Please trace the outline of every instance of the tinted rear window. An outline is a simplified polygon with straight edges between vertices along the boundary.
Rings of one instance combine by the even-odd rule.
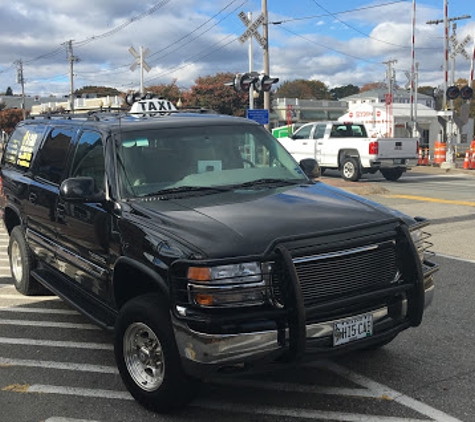
[[[11,136],[6,146],[4,157],[4,163],[25,170],[29,169],[31,165],[34,151],[36,147],[41,140],[46,127],[41,125],[30,126],[27,125],[16,128]]]

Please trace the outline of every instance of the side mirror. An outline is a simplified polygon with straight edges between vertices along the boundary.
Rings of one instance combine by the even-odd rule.
[[[60,186],[60,197],[64,200],[70,202],[86,203],[103,202],[105,199],[105,195],[103,191],[96,191],[94,179],[90,177],[76,177],[74,178],[70,178],[63,181]]]
[[[307,176],[312,179],[320,177],[321,173],[320,167],[318,163],[315,159],[311,158],[306,158],[308,159],[302,159],[299,164],[302,169]]]

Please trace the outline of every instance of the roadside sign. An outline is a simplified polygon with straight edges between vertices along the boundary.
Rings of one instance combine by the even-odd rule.
[[[238,16],[247,28],[245,32],[238,38],[242,44],[250,37],[254,37],[261,47],[265,49],[266,41],[261,35],[258,31],[259,26],[266,20],[262,12],[253,23],[250,19],[249,19],[244,12],[240,12]]]
[[[253,120],[262,125],[266,125],[269,124],[269,110],[265,109],[247,109],[246,117],[249,119]]]

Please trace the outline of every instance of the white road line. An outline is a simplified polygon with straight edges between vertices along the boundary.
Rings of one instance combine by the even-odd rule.
[[[197,400],[189,406],[229,412],[238,413],[270,415],[284,417],[300,418],[314,420],[323,420],[348,422],[428,422],[427,420],[410,418],[375,416],[363,414],[353,414],[341,412],[323,411],[309,409],[293,408],[284,408],[264,406],[254,406],[223,402],[216,402],[204,400]],[[35,384],[25,389],[21,388],[18,392],[29,393],[69,395],[83,397],[128,400],[133,400],[133,397],[127,392],[108,390],[80,388]]]
[[[386,397],[423,415],[432,418],[433,421],[442,422],[463,422],[422,402],[416,400],[386,386],[354,372],[333,362],[311,364],[308,366],[312,366],[330,370],[335,373],[349,380],[370,390],[376,395],[382,397]]]
[[[58,297],[53,295],[51,296],[25,296],[19,293],[15,294],[0,294],[0,299],[18,300],[33,301],[43,301],[55,299],[58,299]],[[5,289],[6,286],[1,287]]]
[[[284,392],[289,392],[328,395],[335,395],[351,397],[374,398],[380,398],[379,396],[375,396],[373,392],[364,388],[342,388],[326,387],[310,385],[304,385],[281,382],[268,382],[264,381],[239,379],[234,380],[228,379],[213,379],[210,383],[220,385],[253,388]]]
[[[56,322],[42,321],[20,320],[16,320],[0,319],[0,325],[30,326],[34,327],[51,328],[79,329],[90,330],[102,330],[99,327],[91,324],[82,324],[76,323]]]
[[[285,417],[297,418],[315,420],[323,420],[347,422],[430,422],[425,419],[406,418],[386,416],[361,414],[317,410],[297,408],[285,408],[262,406],[254,406],[247,404],[243,404],[219,402],[207,401],[204,400],[191,403],[191,406],[222,411],[238,413],[258,414]]]
[[[135,400],[128,392],[122,391],[109,390],[97,389],[77,388],[60,386],[56,386],[36,384],[35,385],[29,386],[26,392],[30,393],[51,394],[69,395],[85,397],[91,397],[112,399],[129,400]]]
[[[91,372],[105,374],[103,373],[112,374],[118,374],[118,369],[114,366],[99,365],[91,364],[49,361],[36,360],[16,359],[4,358],[0,357],[0,366],[32,367],[37,368],[53,369],[86,372]]]
[[[77,349],[100,350],[113,350],[113,346],[109,344],[86,342],[57,341],[49,340],[40,340],[28,338],[18,338],[0,337],[0,344],[15,345],[39,346],[46,347],[52,347],[73,348]]]
[[[80,315],[80,313],[76,311],[72,310],[61,309],[41,308],[24,308],[17,306],[0,306],[0,312],[26,313],[50,314],[65,315]]]
[[[100,421],[92,420],[76,419],[60,417],[51,417],[47,419],[43,422],[98,422]]]
[[[436,253],[436,257],[441,257],[443,258],[455,260],[463,262],[471,263],[475,264],[475,260],[473,260],[457,257],[452,256],[448,255],[440,254],[441,253]]]

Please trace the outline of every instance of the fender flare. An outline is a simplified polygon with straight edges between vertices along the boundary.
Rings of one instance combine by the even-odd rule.
[[[169,300],[170,298],[170,291],[169,287],[164,279],[154,270],[143,263],[134,259],[124,256],[120,256],[114,264],[114,269],[119,265],[125,265],[133,268],[143,273],[153,281],[153,282],[158,288],[161,294],[165,295],[166,299]],[[123,304],[121,303],[117,303],[117,299],[115,281],[115,271],[114,273],[111,285],[114,296],[115,301],[118,308]]]

